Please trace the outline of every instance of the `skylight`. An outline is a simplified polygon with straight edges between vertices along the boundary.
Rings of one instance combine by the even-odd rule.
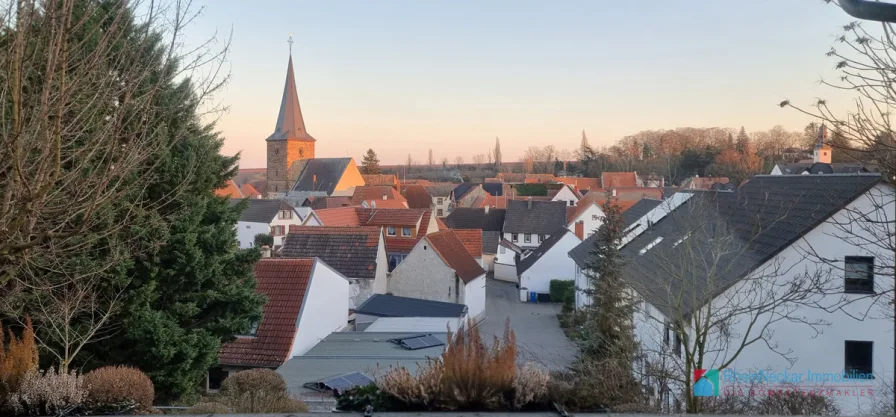
[[[663,237],[658,237],[639,251],[639,255],[643,255],[648,251],[659,243],[663,240]]]
[[[446,343],[431,334],[427,334],[423,335],[419,335],[401,338],[387,340],[390,342],[396,344],[409,350],[415,350],[444,345]]]
[[[689,232],[688,234],[681,238],[676,241],[672,246],[673,248],[678,246],[678,245],[684,241],[689,238],[690,234]]]
[[[369,385],[375,382],[373,379],[362,373],[358,372],[354,372],[346,374],[339,375],[322,379],[304,384],[303,387],[323,392],[334,391],[338,393],[342,393],[349,389],[356,387]]]

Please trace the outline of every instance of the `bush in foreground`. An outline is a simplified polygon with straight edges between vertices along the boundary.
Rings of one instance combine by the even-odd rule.
[[[87,391],[87,399],[86,406],[92,413],[113,414],[127,413],[136,411],[141,412],[149,411],[152,407],[154,396],[154,386],[146,374],[135,368],[123,366],[106,366],[87,373],[84,377],[84,381]]]
[[[198,409],[208,409],[215,408],[223,410],[225,409],[232,413],[285,413],[308,412],[308,405],[289,396],[286,384],[282,377],[274,371],[269,369],[252,369],[233,374],[223,381],[220,393],[214,400],[220,407],[205,403]]]
[[[46,371],[30,371],[23,376],[20,382],[18,391],[10,395],[8,405],[12,415],[28,415],[32,416],[53,415],[66,415],[81,407],[87,395],[82,376],[73,371],[71,373],[57,372],[53,367]]]

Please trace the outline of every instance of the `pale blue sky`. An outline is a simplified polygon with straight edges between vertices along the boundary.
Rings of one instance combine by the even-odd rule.
[[[499,135],[506,159],[516,159],[527,146],[552,143],[563,148],[575,148],[584,128],[593,144],[607,144],[640,130],[682,127],[740,127],[758,131],[778,124],[800,130],[810,119],[775,105],[785,98],[804,105],[821,96],[842,102],[849,99],[817,84],[819,77],[833,75],[833,62],[825,56],[839,27],[852,19],[835,6],[816,0],[456,1],[236,1],[206,0],[206,11],[189,30],[190,42],[233,29],[233,41],[229,64],[233,80],[218,98],[231,109],[217,124],[226,138],[225,153],[243,152],[242,167],[265,166],[264,140],[273,130],[288,59],[287,34],[293,33],[297,84],[308,131],[317,139],[317,156],[359,156],[371,146],[386,164],[404,161],[408,153],[422,161],[431,147],[437,159],[485,153]]]

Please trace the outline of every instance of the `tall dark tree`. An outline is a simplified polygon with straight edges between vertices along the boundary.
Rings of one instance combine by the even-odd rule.
[[[586,268],[589,285],[585,292],[591,300],[586,312],[585,338],[582,348],[584,354],[594,359],[601,360],[611,359],[630,364],[635,354],[636,346],[631,323],[634,307],[626,293],[626,286],[622,276],[625,262],[619,251],[624,232],[624,225],[621,208],[615,202],[611,194],[607,192],[606,201],[602,206],[604,213],[602,224],[597,230],[594,246]]]
[[[741,153],[749,153],[750,139],[743,125],[740,130],[736,139],[735,146],[736,150]]]
[[[502,153],[499,138],[496,137],[495,146],[493,154],[494,158],[494,163],[496,172],[502,172]]]
[[[373,149],[368,149],[366,153],[362,159],[362,165],[361,170],[363,174],[371,175],[381,173],[379,165],[380,161],[376,153]]]

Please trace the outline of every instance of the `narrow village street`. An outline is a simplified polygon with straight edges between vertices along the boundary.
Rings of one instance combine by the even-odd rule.
[[[565,369],[576,357],[576,348],[567,338],[561,329],[556,315],[560,312],[560,304],[548,304],[520,303],[518,290],[513,283],[499,281],[489,277],[487,281],[486,296],[486,318],[479,325],[482,336],[490,340],[494,334],[500,338],[503,334],[505,321],[509,316],[511,327],[515,332],[519,353],[518,357],[521,362],[533,361],[540,364],[551,370]]]

